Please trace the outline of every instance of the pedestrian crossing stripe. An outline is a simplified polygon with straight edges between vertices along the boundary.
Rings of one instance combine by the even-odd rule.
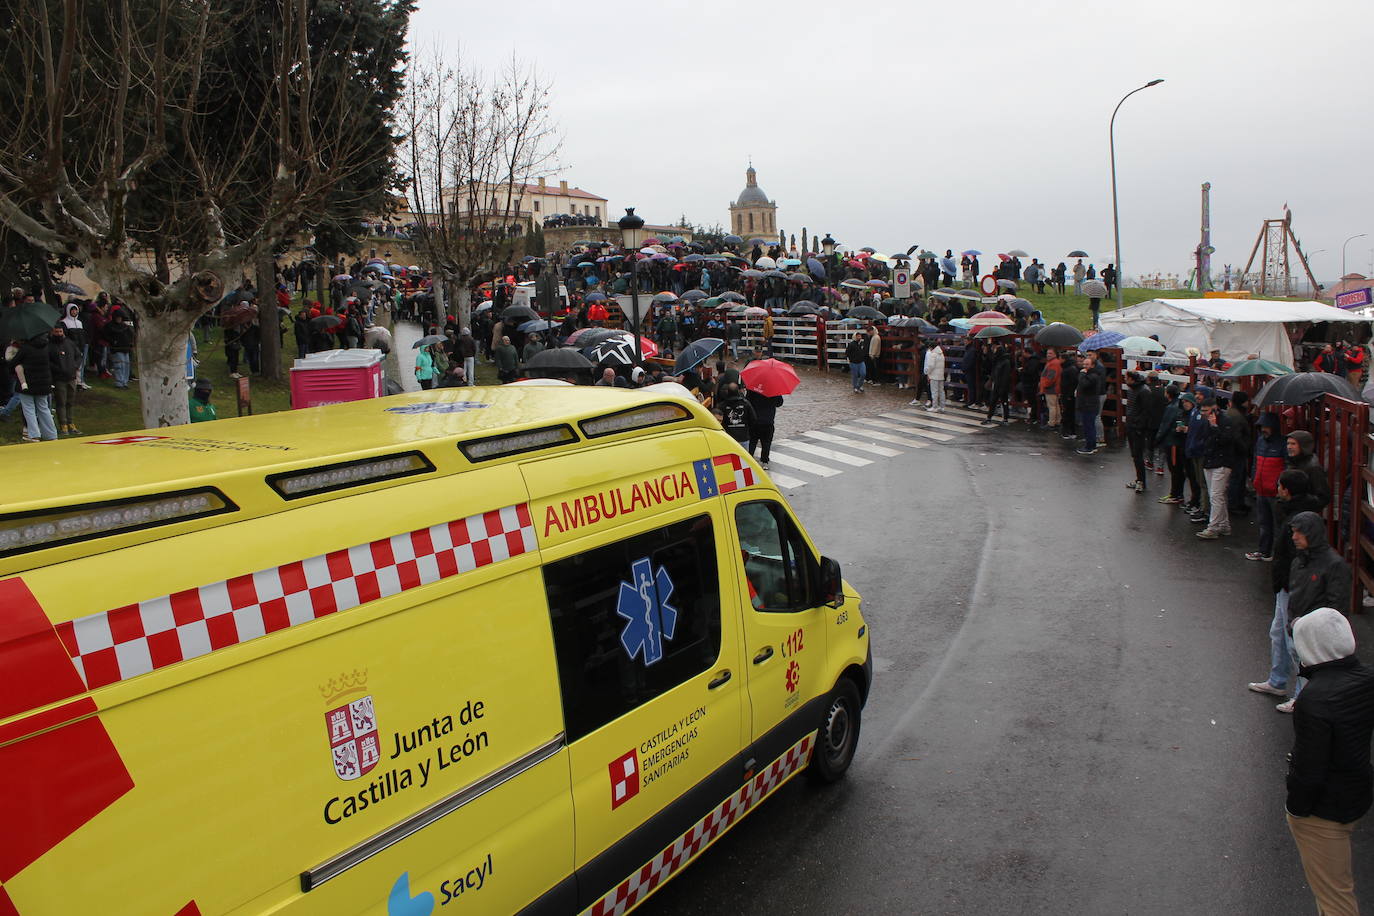
[[[855,467],[861,467],[873,464],[872,460],[851,455],[832,449],[805,442],[790,440],[784,440],[773,443],[774,448],[799,449],[810,455],[825,458]]]
[[[770,456],[771,463],[777,463],[821,477],[831,477],[840,474],[840,470],[812,462],[773,450]]]
[[[822,431],[811,430],[803,432],[801,435],[824,442],[840,445],[850,449],[862,451],[884,457],[895,457],[903,453],[901,451],[870,443],[835,435]]]
[[[960,434],[966,433],[980,427],[980,422],[968,420],[947,420],[939,416],[932,416],[926,411],[904,410],[895,413],[883,414],[883,416],[899,419],[939,431]]]
[[[909,448],[918,449],[928,447],[929,443],[912,439],[906,437],[871,429],[839,424],[831,427],[833,429],[857,435],[867,436],[882,441],[905,446]]]
[[[955,435],[920,428],[911,423],[897,422],[892,420],[872,417],[856,418],[857,422],[899,431],[907,435],[917,436],[939,442],[948,442],[955,438]]]

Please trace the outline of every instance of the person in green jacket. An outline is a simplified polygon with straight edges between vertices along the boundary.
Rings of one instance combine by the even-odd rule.
[[[435,387],[436,377],[436,364],[434,356],[434,344],[421,348],[417,354],[415,366],[415,374],[421,389],[428,390]]]
[[[217,409],[210,402],[212,383],[208,378],[195,378],[189,400],[190,423],[217,420]]]
[[[516,380],[519,362],[519,355],[508,336],[501,336],[499,345],[494,348],[492,356],[498,371],[498,377],[502,385]]]

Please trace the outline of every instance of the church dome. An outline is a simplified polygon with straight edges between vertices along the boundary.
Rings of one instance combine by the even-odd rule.
[[[742,207],[746,206],[769,205],[769,201],[766,194],[758,186],[756,180],[756,172],[751,165],[746,172],[746,186],[738,197],[736,205]]]

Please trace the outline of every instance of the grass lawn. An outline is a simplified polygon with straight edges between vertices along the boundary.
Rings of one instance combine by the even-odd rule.
[[[1073,294],[1071,285],[1064,296],[1051,292],[1047,284],[1047,292],[1042,295],[1023,289],[1016,294],[1031,302],[1044,316],[1047,322],[1060,321],[1084,330],[1091,326],[1091,315],[1088,297]],[[1201,298],[1200,294],[1191,290],[1163,290],[1124,288],[1123,293],[1124,305],[1129,306],[1156,298]],[[1103,313],[1116,309],[1115,297],[1101,302]]]

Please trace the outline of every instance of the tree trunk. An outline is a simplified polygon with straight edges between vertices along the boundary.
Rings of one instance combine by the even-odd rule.
[[[258,292],[258,300],[260,335],[260,355],[261,377],[266,380],[280,381],[282,377],[281,364],[281,326],[276,295],[275,263],[270,253],[264,252],[256,261],[256,285]]]
[[[431,289],[434,299],[434,306],[437,315],[448,315],[447,296],[447,284],[441,276],[434,276]]]
[[[189,407],[186,381],[187,359],[187,340],[197,316],[183,311],[170,311],[151,318],[146,310],[139,313],[145,318],[139,324],[136,340],[138,375],[144,426],[150,429],[189,423]],[[134,303],[136,309],[142,303]]]
[[[466,283],[456,284],[454,299],[455,307],[454,313],[460,327],[471,328],[471,286]]]

